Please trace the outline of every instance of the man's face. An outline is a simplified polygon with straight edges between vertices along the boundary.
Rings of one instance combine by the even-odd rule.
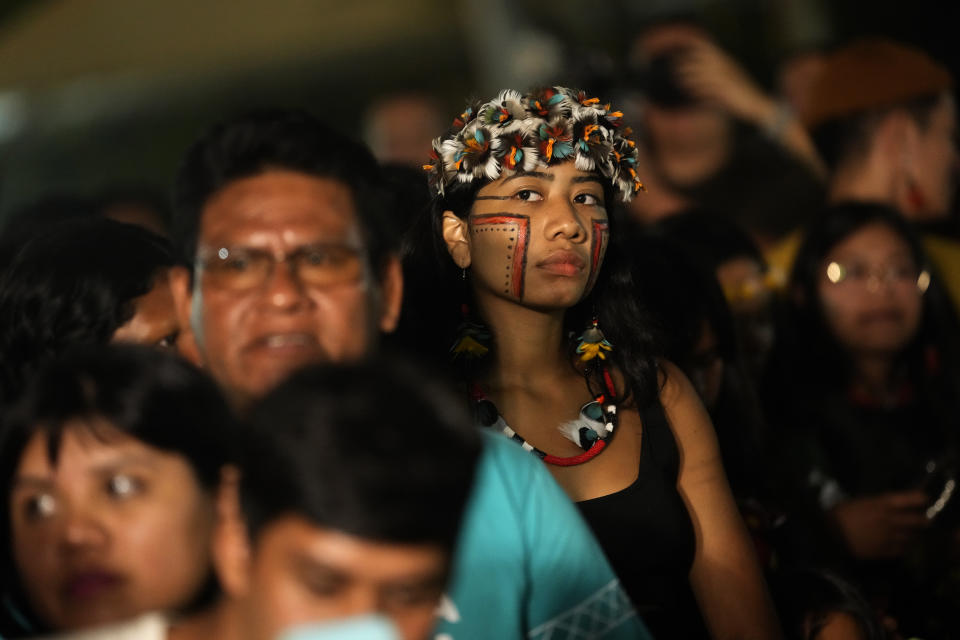
[[[208,200],[202,211],[193,284],[184,269],[175,274],[173,288],[181,321],[190,325],[202,364],[231,395],[241,399],[257,398],[302,365],[323,361],[346,361],[364,356],[374,343],[379,331],[394,329],[400,298],[399,266],[392,261],[381,275],[371,272],[351,191],[339,181],[285,170],[272,170],[228,184]],[[377,281],[382,274],[382,290]]]
[[[227,569],[225,588],[241,613],[246,640],[264,640],[277,637],[283,630],[303,624],[376,613],[390,617],[404,640],[421,640],[427,638],[435,622],[435,612],[445,585],[449,556],[440,546],[426,544],[410,545],[377,542],[317,526],[298,516],[287,516],[267,524],[255,541],[246,541],[250,553],[219,553],[220,558],[232,558],[236,565]],[[240,540],[228,538],[226,544],[235,544]]]

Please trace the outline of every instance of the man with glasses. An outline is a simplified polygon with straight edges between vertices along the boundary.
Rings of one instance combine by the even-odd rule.
[[[262,112],[215,128],[192,148],[177,179],[175,233],[184,258],[194,270],[179,269],[172,282],[182,322],[188,327],[203,364],[240,406],[264,393],[298,367],[309,362],[355,360],[375,347],[379,333],[396,327],[403,286],[398,258],[389,249],[394,230],[387,214],[386,198],[377,182],[378,166],[366,150],[314,123],[304,114]]]
[[[186,329],[180,347],[209,371],[242,410],[298,369],[313,362],[351,362],[376,352],[379,334],[395,329],[402,299],[402,274],[394,246],[398,235],[376,162],[364,147],[342,136],[303,112],[257,112],[214,127],[190,149],[176,181],[174,234],[188,267],[181,267],[170,277],[179,316]],[[553,637],[563,629],[573,638],[641,638],[648,637],[598,546],[571,503],[540,464],[504,437],[487,433],[454,564],[450,596],[440,609],[439,638]],[[415,423],[410,425],[411,438],[417,438]]]

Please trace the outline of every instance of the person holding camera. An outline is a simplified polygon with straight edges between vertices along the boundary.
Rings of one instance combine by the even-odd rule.
[[[635,86],[642,94],[641,121],[644,175],[649,197],[635,200],[630,210],[640,221],[649,222],[700,205],[722,212],[748,230],[761,242],[774,240],[805,220],[822,200],[822,166],[810,138],[790,108],[762,89],[730,54],[722,49],[703,26],[693,20],[674,18],[646,26],[635,39],[627,60],[635,75]]]

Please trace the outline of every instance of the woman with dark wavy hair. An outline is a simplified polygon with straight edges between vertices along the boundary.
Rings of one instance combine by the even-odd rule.
[[[493,100],[467,108],[448,134],[435,140],[429,170],[434,197],[431,210],[411,234],[407,275],[411,290],[408,340],[422,352],[449,348],[480,424],[500,431],[546,463],[553,476],[578,505],[655,637],[698,637],[708,632],[716,638],[780,636],[759,568],[727,484],[709,418],[686,377],[673,365],[657,358],[656,342],[638,302],[620,240],[614,198],[629,200],[643,188],[635,172],[637,152],[618,112],[581,92],[555,86],[526,95],[506,90]]]
[[[71,347],[119,341],[172,348],[179,332],[167,279],[168,270],[176,262],[169,241],[141,228],[105,219],[92,217],[58,222],[37,233],[19,249],[0,274],[0,405],[15,401],[32,374],[44,364]]]
[[[854,577],[873,600],[899,619],[904,636],[943,637],[939,628],[930,626],[940,612],[932,586],[944,577],[945,558],[956,552],[957,504],[953,495],[957,477],[957,417],[960,413],[960,381],[957,374],[957,321],[913,229],[896,211],[878,204],[849,203],[832,206],[810,227],[799,251],[789,285],[786,307],[765,379],[764,400],[771,431],[771,493],[782,500],[789,514],[783,537],[787,563],[826,562]]]

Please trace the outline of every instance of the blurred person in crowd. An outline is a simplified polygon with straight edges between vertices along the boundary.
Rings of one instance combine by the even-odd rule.
[[[177,356],[139,346],[97,345],[79,349],[47,365],[36,377],[15,407],[4,414],[0,462],[3,489],[0,522],[4,614],[12,622],[3,637],[85,628],[123,620],[152,611],[184,611],[210,600],[215,589],[211,571],[210,546],[215,517],[214,500],[223,465],[234,460],[231,452],[236,430],[229,408],[214,383]]]
[[[948,215],[955,179],[956,151],[955,144],[956,118],[951,75],[946,68],[915,48],[888,40],[876,38],[858,40],[839,48],[826,58],[823,69],[812,85],[805,122],[830,170],[829,197],[832,201],[871,201],[891,205],[911,220],[922,222]]]
[[[777,624],[755,556],[727,484],[712,426],[690,382],[674,364],[658,359],[651,323],[641,311],[620,244],[625,234],[615,217],[614,198],[628,200],[640,191],[634,142],[619,132],[621,113],[583,92],[553,86],[524,95],[507,89],[489,102],[469,105],[450,133],[436,139],[428,169],[435,202],[410,239],[411,281],[422,283],[411,302],[430,323],[406,338],[420,349],[454,357],[453,369],[474,407],[478,424],[504,434],[520,452],[542,461],[586,517],[641,614],[656,635],[667,637],[719,637],[778,637]]]
[[[171,348],[176,343],[179,329],[167,276],[175,261],[172,246],[164,239],[137,227],[95,217],[59,222],[25,243],[0,276],[0,403],[9,403],[15,400],[32,373],[46,362],[72,347],[111,342],[133,342]]]
[[[826,54],[822,47],[814,46],[807,46],[790,52],[780,60],[777,69],[777,92],[802,123],[808,110],[811,97],[811,89],[823,69],[825,64]]]
[[[637,83],[643,97],[640,124],[643,141],[642,159],[649,175],[650,199],[637,199],[630,207],[640,221],[652,221],[698,204],[728,214],[763,243],[774,241],[808,217],[810,211],[820,203],[822,189],[819,178],[822,168],[809,137],[786,103],[780,103],[763,91],[729,54],[722,50],[702,26],[683,17],[664,20],[647,26],[635,39],[628,59],[637,72]]]
[[[434,134],[445,126],[444,117],[435,99],[424,93],[406,92],[388,94],[377,99],[368,107],[363,120],[363,140],[380,163],[401,165],[419,168],[422,163],[423,148],[428,148]]]
[[[957,417],[960,413],[960,383],[958,379],[957,320],[916,235],[899,213],[882,205],[854,203],[832,207],[807,232],[789,283],[784,320],[778,331],[763,392],[771,434],[770,495],[780,500],[789,515],[782,543],[786,563],[826,562],[854,578],[874,603],[897,619],[903,632],[924,637],[942,637],[938,626],[956,618],[953,605],[940,601],[951,578],[943,574],[957,550],[957,503],[952,499],[957,473]]]
[[[212,128],[188,152],[175,184],[175,237],[184,262],[193,268],[177,267],[171,277],[178,313],[203,364],[239,407],[251,403],[304,363],[358,360],[375,349],[381,332],[391,332],[396,322],[402,294],[402,275],[393,247],[396,240],[395,223],[376,162],[364,147],[324,126],[306,113],[264,110]]]
[[[760,455],[765,432],[758,392],[765,362],[773,340],[773,287],[761,253],[749,235],[730,220],[713,212],[695,209],[669,217],[643,229],[651,238],[635,249],[635,277],[653,314],[660,316],[670,339],[666,352],[668,358],[678,363],[700,391],[717,431],[725,471],[764,568],[769,570],[775,566],[774,529],[781,515],[766,502],[762,489]],[[644,273],[661,274],[659,278],[642,277]]]
[[[397,224],[379,167],[368,150],[301,111],[271,111],[249,114],[211,128],[188,152],[175,185],[175,233],[185,261],[194,268],[177,268],[172,278],[178,312],[201,361],[239,407],[247,407],[300,367],[317,362],[350,362],[376,352],[381,332],[391,332],[397,323],[403,284],[397,253]],[[557,627],[588,628],[612,638],[645,637],[644,630],[603,555],[571,503],[542,467],[504,439],[487,434],[455,561],[449,595],[440,609],[438,632],[460,637],[548,637]]]
[[[422,168],[396,164],[387,164],[382,166],[382,170],[385,187],[393,197],[394,211],[397,218],[397,228],[401,236],[408,230],[429,206],[430,200],[430,195],[428,187],[423,177]]]
[[[802,569],[776,576],[771,583],[773,593],[788,640],[887,640],[890,636],[867,601],[856,587],[836,574],[826,570]]]
[[[923,229],[925,248],[939,268],[955,304],[960,308],[960,248],[956,223],[949,218],[954,197],[957,168],[955,101],[953,95],[953,80],[948,69],[917,48],[883,38],[864,38],[843,45],[825,57],[822,70],[811,85],[808,105],[803,118],[828,168],[828,200],[833,203],[849,201],[882,203],[894,208]],[[801,238],[795,233],[770,254],[771,266],[787,271]]]
[[[712,272],[685,252],[681,245],[666,237],[636,233],[628,243],[634,253],[632,275],[638,289],[638,297],[658,324],[663,338],[664,356],[678,366],[690,380],[708,411],[715,428],[725,471],[735,497],[739,499],[755,498],[757,494],[756,460],[759,453],[761,426],[759,401],[754,387],[743,366],[733,319],[721,288]]]
[[[227,485],[221,497],[221,518],[214,544],[215,565],[225,594],[220,603],[206,614],[174,626],[169,636],[173,640],[216,638],[270,640],[292,626],[377,612],[391,619],[403,640],[428,639],[452,565],[453,551],[483,441],[446,390],[413,368],[376,360],[366,364],[322,366],[299,371],[260,401],[250,414],[251,429],[240,438],[243,452],[238,483]]]
[[[744,365],[754,384],[758,383],[765,361],[773,340],[773,305],[775,292],[787,278],[770,272],[759,248],[747,232],[721,214],[703,209],[692,209],[664,219],[649,227],[650,234],[669,240],[684,250],[687,255],[714,274],[721,287],[734,322],[738,347]]]

